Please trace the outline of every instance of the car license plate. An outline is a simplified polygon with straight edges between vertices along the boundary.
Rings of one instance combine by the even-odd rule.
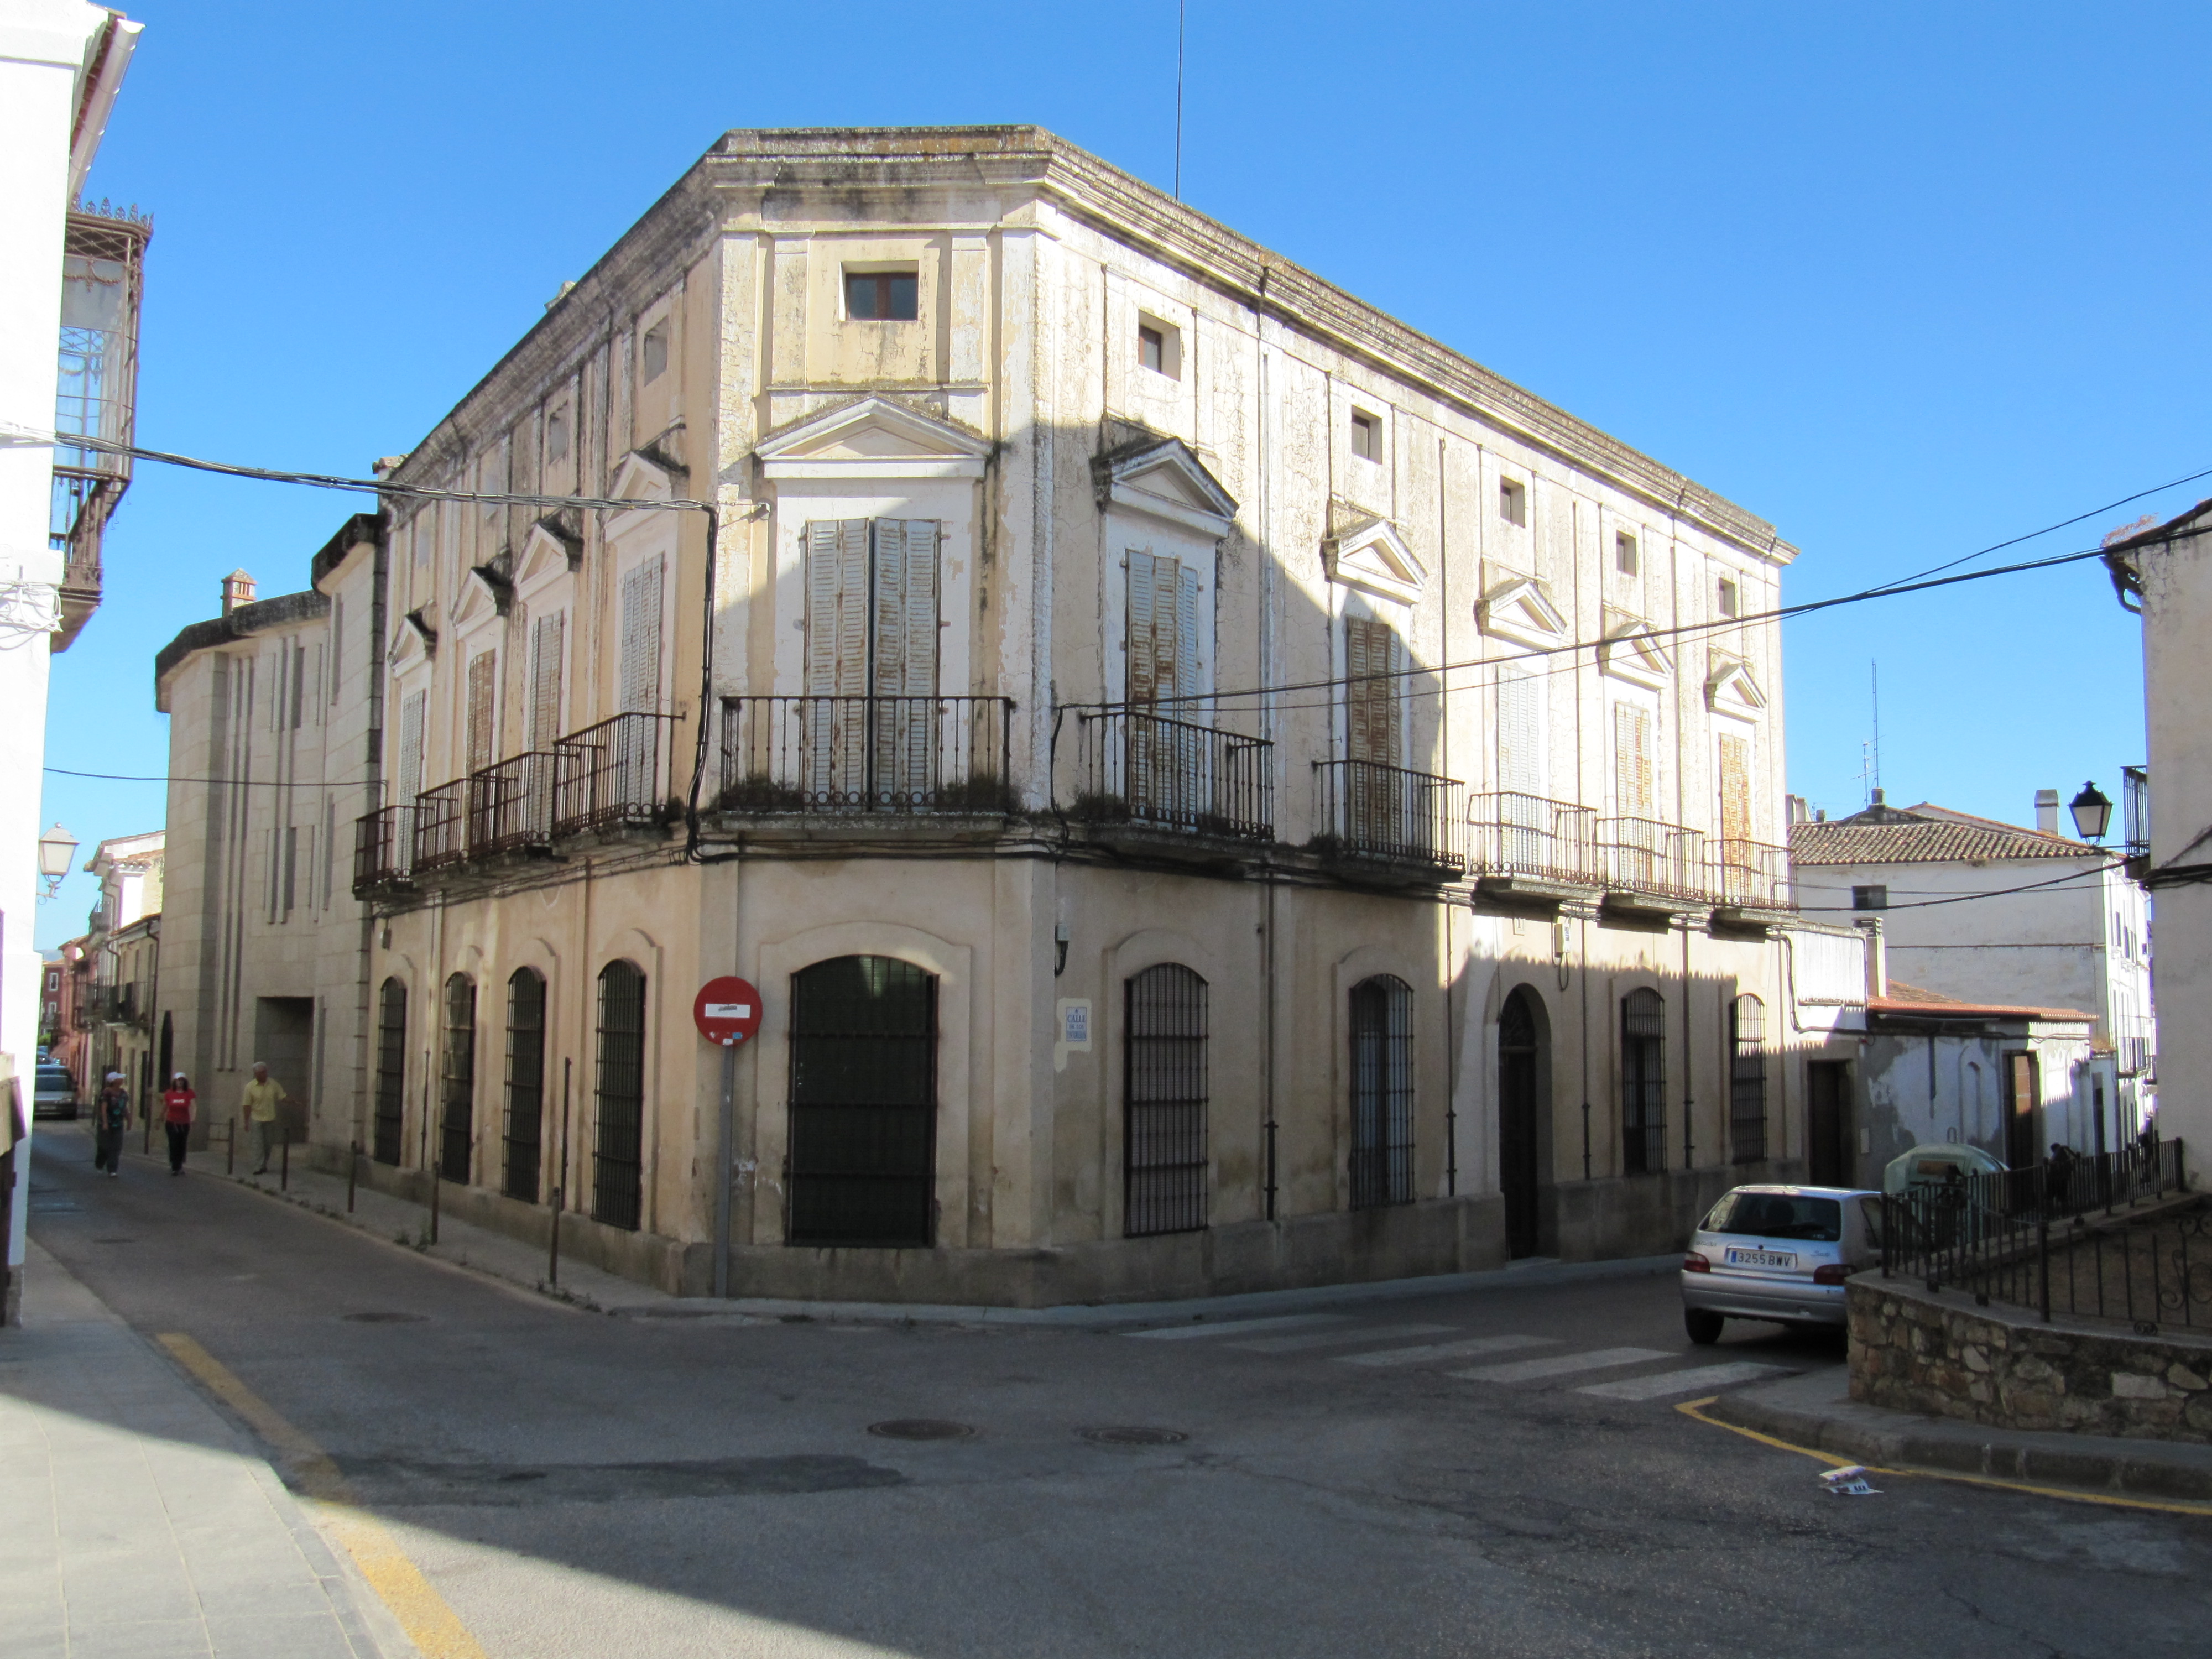
[[[1730,1248],[1726,1250],[1726,1260],[1729,1266],[1771,1268],[1794,1268],[1796,1261],[1794,1254],[1747,1249]]]

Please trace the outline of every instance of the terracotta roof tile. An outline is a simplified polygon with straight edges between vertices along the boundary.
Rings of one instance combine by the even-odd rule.
[[[1908,809],[1878,806],[1842,820],[1798,823],[1790,827],[1790,854],[1794,864],[1807,866],[2063,859],[2105,856],[2104,849],[2057,836],[1962,813],[1925,803]]]

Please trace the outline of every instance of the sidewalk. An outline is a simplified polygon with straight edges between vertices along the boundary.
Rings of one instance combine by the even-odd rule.
[[[2148,1499],[2212,1500],[2212,1445],[2002,1429],[1866,1406],[1848,1398],[1846,1378],[1826,1372],[1722,1396],[1703,1409],[1705,1415],[1720,1422],[1762,1432],[1806,1449],[1833,1453],[1839,1460],[1907,1468],[1914,1468]]]
[[[413,1659],[416,1652],[379,1601],[330,1549],[264,1460],[182,1374],[34,1243],[29,1246],[23,1328],[0,1331],[0,1506],[8,1540],[0,1563],[0,1655],[8,1659],[169,1659],[169,1656],[234,1656],[242,1659]]]

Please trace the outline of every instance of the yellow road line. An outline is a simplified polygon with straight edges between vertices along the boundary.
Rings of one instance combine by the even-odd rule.
[[[425,1659],[489,1659],[483,1650],[457,1614],[381,1524],[359,1506],[336,1464],[313,1440],[293,1425],[187,1334],[167,1332],[156,1340],[187,1372],[242,1419],[284,1459],[305,1495],[317,1504],[320,1523],[347,1551],[370,1586],[390,1610]]]
[[[1961,1473],[1922,1468],[1866,1465],[1869,1473],[1888,1477],[1933,1480],[2020,1492],[2085,1504],[2203,1516],[2212,1515],[2212,1504],[2183,1500],[2162,1501],[2100,1493],[2081,1489],[2045,1486]],[[1723,1421],[1704,1411],[1720,1397],[1717,1395],[1678,1404],[1674,1409],[1693,1419],[1783,1450],[1814,1459],[1830,1467],[1839,1467],[1843,1460],[1837,1454],[1796,1444],[1758,1431]]]

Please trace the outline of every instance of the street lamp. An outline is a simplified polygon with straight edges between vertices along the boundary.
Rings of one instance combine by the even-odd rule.
[[[57,895],[61,883],[70,871],[79,842],[58,821],[38,842],[38,849],[40,873],[47,884],[46,896],[51,898]]]
[[[2085,782],[2084,787],[2069,805],[2079,834],[2085,839],[2094,842],[2101,841],[2109,825],[2113,803],[2099,790],[2093,781]]]

